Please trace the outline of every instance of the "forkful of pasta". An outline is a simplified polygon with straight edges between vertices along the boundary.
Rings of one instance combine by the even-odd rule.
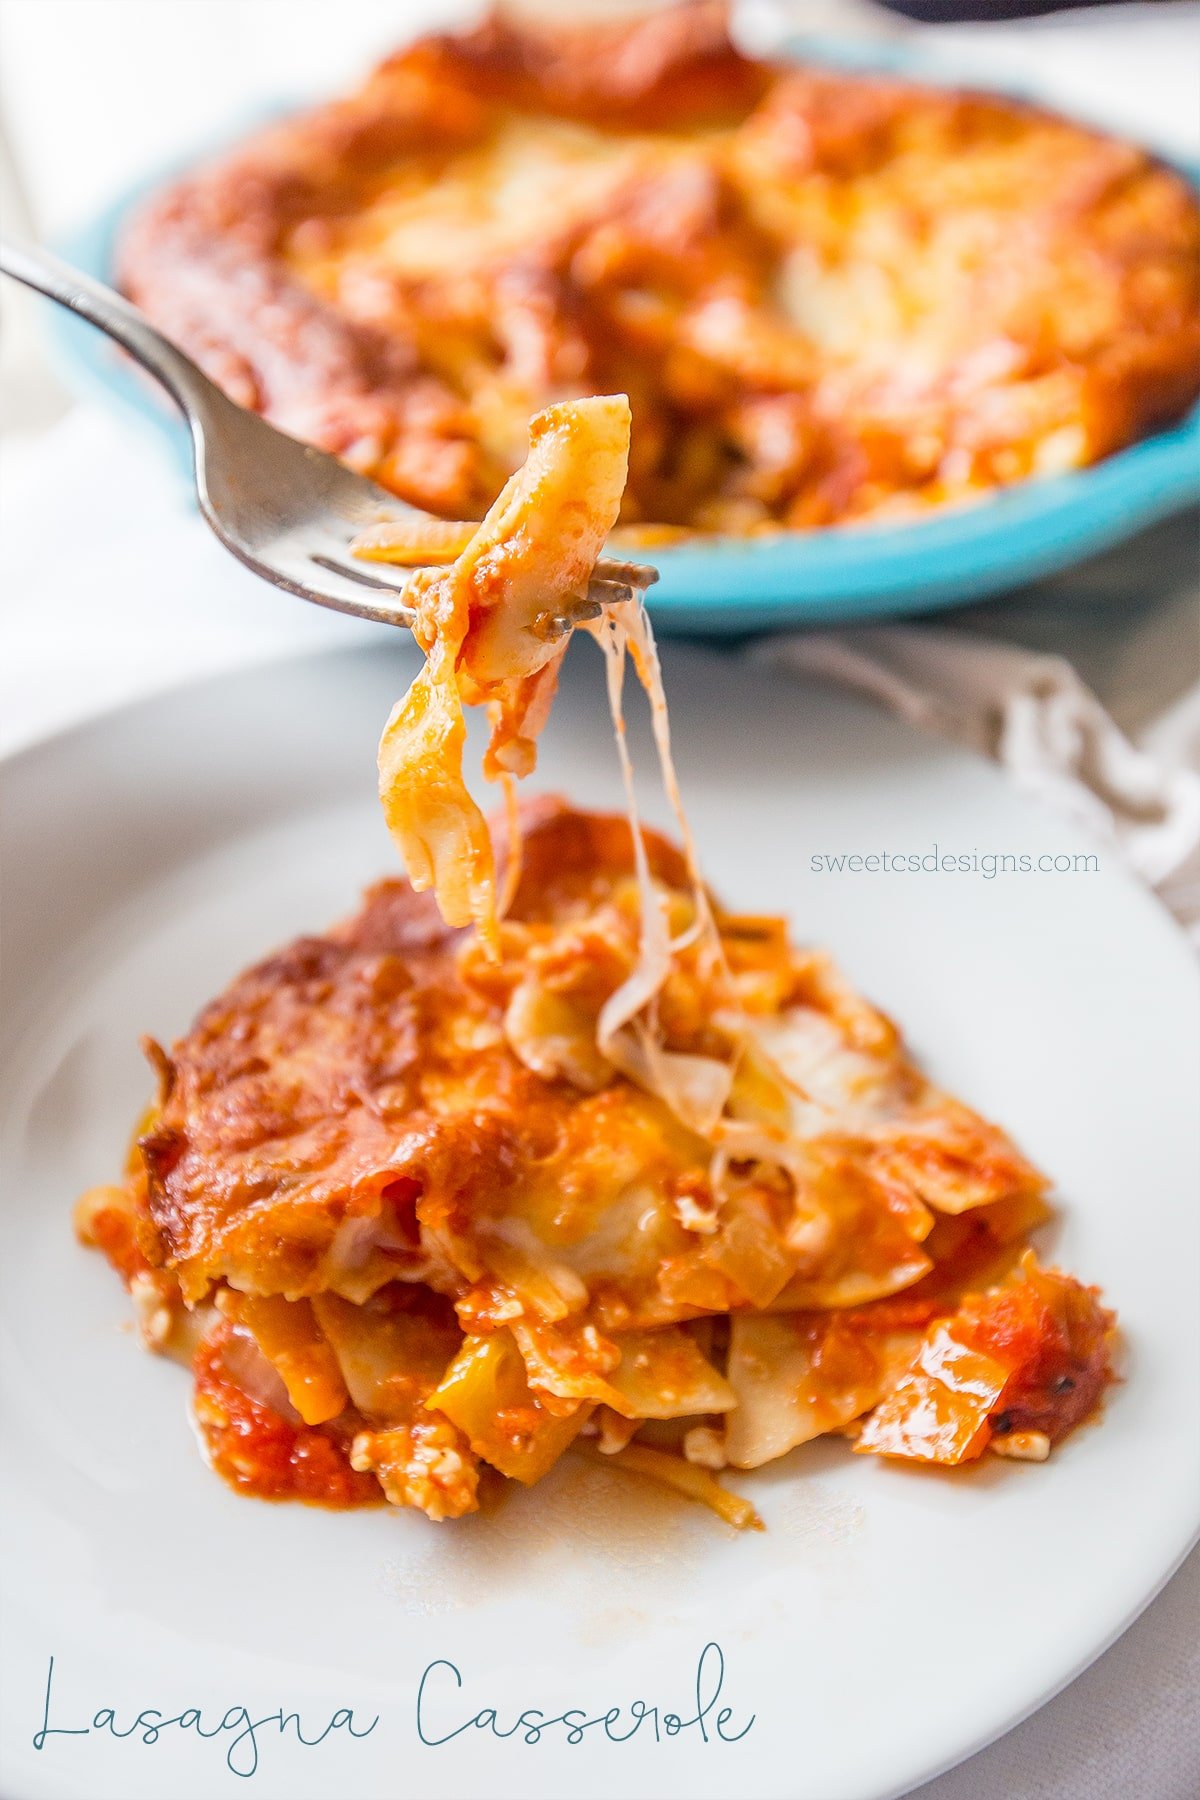
[[[298,441],[231,401],[206,374],[118,293],[42,249],[5,240],[0,241],[0,271],[39,291],[105,332],[165,388],[183,413],[191,435],[193,468],[200,511],[223,545],[256,574],[300,598],[354,616],[417,630],[422,596],[433,573],[466,557],[477,569],[476,589],[503,582],[505,520],[529,516],[530,491],[550,466],[571,468],[572,458],[536,456],[509,483],[483,523],[438,520],[409,506],[330,455]],[[630,600],[658,578],[652,567],[600,557],[611,519],[598,532],[589,512],[582,462],[592,447],[580,440],[577,457],[579,527],[574,554],[539,564],[539,577],[514,610],[510,596],[503,609],[506,630],[516,629],[549,648],[561,643],[575,626],[599,618],[605,606]],[[547,430],[570,431],[565,411],[551,407],[541,418],[563,413]],[[504,652],[498,640],[480,653],[495,658]]]

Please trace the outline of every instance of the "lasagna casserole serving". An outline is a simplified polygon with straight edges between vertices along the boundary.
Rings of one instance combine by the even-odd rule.
[[[80,1201],[77,1227],[125,1277],[147,1345],[192,1363],[196,1420],[213,1467],[244,1492],[348,1506],[382,1500],[445,1520],[476,1510],[502,1482],[537,1483],[565,1454],[586,1454],[677,1488],[741,1527],[759,1520],[720,1472],[754,1469],[827,1432],[864,1454],[953,1466],[989,1453],[1037,1462],[1095,1409],[1110,1378],[1114,1321],[1094,1290],[1036,1259],[1029,1236],[1049,1215],[1045,1180],[1002,1131],[924,1077],[892,1024],[853,990],[824,953],[794,947],[781,917],[727,911],[703,883],[675,781],[658,662],[640,598],[619,599],[585,625],[603,649],[628,814],[588,814],[550,797],[517,806],[512,783],[531,768],[567,637],[546,624],[569,617],[621,505],[631,413],[622,396],[557,403],[534,419],[528,459],[465,546],[415,578],[417,635],[428,661],[386,726],[380,750],[380,791],[409,876],[380,882],[349,921],[296,942],[239,976],[169,1051],[148,1045],[159,1084],[123,1180]],[[627,660],[646,688],[680,843],[641,828],[634,805],[620,699]],[[484,768],[511,800],[494,836],[463,781],[463,704],[484,704],[492,730]]]

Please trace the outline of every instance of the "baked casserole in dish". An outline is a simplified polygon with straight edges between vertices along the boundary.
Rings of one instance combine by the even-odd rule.
[[[121,233],[117,268],[128,293],[241,403],[350,462],[408,501],[446,517],[478,520],[523,456],[529,416],[555,399],[624,390],[635,425],[621,522],[651,543],[694,532],[740,535],[923,516],[1035,476],[1082,468],[1181,417],[1200,391],[1200,210],[1186,179],[1138,148],[1016,100],[742,56],[729,41],[723,8],[704,3],[604,25],[536,27],[497,14],[469,33],[425,38],[383,63],[354,95],[267,130],[143,204]]]

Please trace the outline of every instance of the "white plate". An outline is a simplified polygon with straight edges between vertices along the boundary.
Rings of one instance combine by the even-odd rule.
[[[666,656],[681,767],[712,880],[735,904],[790,912],[801,935],[832,945],[852,978],[900,1019],[932,1072],[1006,1125],[1058,1181],[1063,1213],[1048,1248],[1118,1305],[1132,1348],[1105,1416],[1040,1467],[988,1463],[957,1475],[925,1476],[816,1444],[742,1484],[767,1517],[768,1533],[734,1538],[704,1514],[603,1469],[565,1470],[494,1517],[435,1527],[417,1515],[328,1513],[240,1500],[202,1467],[185,1413],[186,1375],[136,1348],[118,1285],[101,1259],[74,1246],[68,1216],[78,1190],[114,1175],[148,1084],[137,1034],[173,1037],[238,968],[281,940],[352,909],[360,885],[394,863],[373,797],[374,739],[408,666],[398,651],[285,663],[142,704],[15,757],[6,779],[2,1320],[5,1423],[3,1774],[5,1800],[314,1795],[545,1797],[638,1794],[859,1800],[898,1793],[990,1739],[1068,1680],[1129,1622],[1178,1562],[1198,1527],[1198,1354],[1195,971],[1183,942],[1152,902],[1114,869],[1023,875],[816,873],[813,857],[846,852],[1074,854],[1089,847],[1015,795],[988,766],[925,741],[857,702],[677,649]],[[594,651],[574,650],[537,779],[593,805],[619,803]],[[474,1726],[442,1745],[419,1741],[414,1700],[423,1671],[441,1658],[427,1685],[426,1738],[496,1707],[504,1730],[526,1709],[659,1707],[626,1743],[606,1742],[602,1723],[572,1745],[557,1726],[533,1744]],[[82,1729],[105,1707],[124,1731],[142,1709],[200,1710],[210,1741],[174,1725],[150,1743],[100,1728],[33,1746],[53,1653],[52,1727]],[[263,1725],[252,1785],[228,1770],[239,1706],[259,1720],[283,1708],[314,1738],[339,1708],[352,1708],[358,1740],[341,1725],[314,1748]],[[710,1642],[724,1652],[724,1692],[704,1722],[669,1735],[664,1716],[693,1717],[697,1658]]]

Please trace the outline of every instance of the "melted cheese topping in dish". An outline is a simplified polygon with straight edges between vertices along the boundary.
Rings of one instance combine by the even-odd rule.
[[[214,1467],[244,1491],[348,1505],[383,1499],[444,1520],[476,1509],[485,1479],[534,1483],[573,1448],[677,1488],[740,1527],[759,1523],[753,1507],[716,1479],[721,1468],[752,1469],[821,1434],[841,1433],[860,1451],[944,1466],[995,1453],[1038,1461],[1097,1405],[1109,1379],[1113,1321],[1094,1290],[1036,1261],[1028,1235],[1049,1216],[1045,1180],[998,1128],[931,1084],[909,1058],[894,1025],[850,989],[825,954],[792,946],[783,919],[728,913],[705,887],[678,795],[657,655],[640,600],[621,601],[589,626],[603,650],[629,815],[589,815],[551,798],[513,809],[498,848],[462,779],[463,701],[487,706],[493,731],[484,771],[507,781],[531,767],[561,648],[541,627],[580,594],[617,510],[630,432],[622,396],[556,405],[534,420],[527,464],[451,562],[421,577],[417,631],[429,659],[385,729],[380,756],[383,801],[411,874],[373,887],[352,920],[286,948],[236,979],[169,1052],[148,1044],[160,1091],[139,1132],[125,1182],[86,1194],[76,1222],[126,1279],[147,1345],[192,1361],[198,1421]],[[683,839],[679,847],[638,825],[620,708],[627,657],[649,694],[661,766]]]
[[[1014,481],[1087,465],[1181,415],[1200,391],[1200,210],[1185,179],[1131,146],[1017,101],[826,70],[748,61],[729,44],[722,7],[701,2],[607,25],[536,27],[498,15],[468,35],[428,38],[385,62],[356,95],[271,131],[160,195],[130,221],[119,254],[129,293],[238,400],[363,469],[410,501],[450,518],[478,518],[522,459],[529,416],[552,401],[623,389],[633,401],[634,431],[622,516],[628,528],[740,533],[911,515],[978,498]]]

